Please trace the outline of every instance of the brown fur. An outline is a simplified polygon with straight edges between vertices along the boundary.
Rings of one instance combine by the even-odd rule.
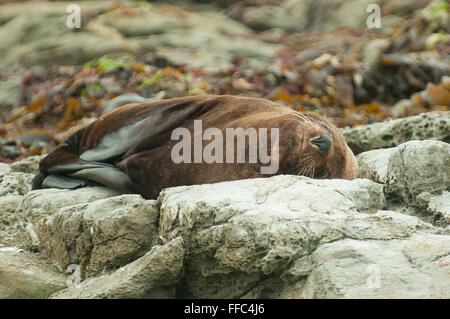
[[[96,147],[104,136],[136,121],[153,110],[166,107],[162,118],[169,118],[175,109],[181,110],[187,107],[193,107],[193,111],[187,117],[183,118],[181,124],[164,130],[132,147],[118,157],[108,160],[128,175],[131,180],[134,191],[147,198],[156,198],[163,188],[184,185],[211,183],[249,178],[266,177],[271,175],[260,175],[260,163],[222,163],[186,163],[176,164],[171,159],[171,149],[178,142],[169,139],[174,128],[181,127],[188,128],[193,138],[193,120],[203,120],[203,130],[212,127],[220,129],[225,137],[225,128],[262,128],[279,128],[280,135],[279,156],[280,160],[278,174],[296,174],[319,178],[337,178],[352,179],[357,177],[358,169],[356,160],[341,134],[335,126],[322,117],[314,113],[299,113],[288,107],[263,99],[250,98],[237,96],[202,96],[198,97],[185,97],[148,103],[127,105],[104,115],[88,126],[78,131],[67,140],[66,144],[56,149],[40,162],[41,174],[47,175],[52,166],[63,164],[71,159],[76,160],[83,152]],[[333,142],[331,150],[325,154],[321,152],[310,141],[313,137],[327,135]],[[246,157],[248,160],[248,142],[246,142]],[[204,148],[210,141],[203,141]]]

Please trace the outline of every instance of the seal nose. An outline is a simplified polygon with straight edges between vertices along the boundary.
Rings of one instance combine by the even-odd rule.
[[[332,141],[328,136],[324,135],[322,136],[311,140],[311,143],[319,147],[320,151],[324,153],[325,153],[329,152],[332,146]]]

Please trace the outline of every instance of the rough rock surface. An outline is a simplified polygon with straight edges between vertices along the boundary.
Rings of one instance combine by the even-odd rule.
[[[1,178],[6,175],[10,173],[11,171],[11,169],[9,165],[2,163],[0,163],[0,178]]]
[[[41,261],[36,255],[24,251],[15,247],[2,247],[0,250],[0,299],[35,299],[46,298],[55,292],[67,287],[65,279],[63,275],[56,272],[49,267],[46,263]]]
[[[336,254],[337,263],[346,258],[347,264],[355,263],[361,254],[372,250],[365,247],[378,247],[372,258],[378,254],[381,259],[388,258],[390,253],[383,253],[387,244],[397,242],[406,244],[411,236],[422,231],[430,231],[434,228],[416,218],[391,211],[380,210],[384,204],[382,185],[363,179],[348,181],[333,180],[319,181],[293,176],[279,176],[268,179],[261,179],[166,189],[160,196],[161,206],[160,235],[168,239],[182,235],[190,252],[186,262],[184,296],[200,298],[210,296],[226,298],[247,297],[276,297],[301,294],[302,289],[306,289],[303,280],[325,261],[319,259],[314,260],[309,256],[321,247],[351,240],[364,251],[345,254]],[[335,287],[318,293],[304,294],[310,297],[332,298],[338,296],[354,298],[361,296],[361,291],[369,289],[366,284],[368,273],[364,270],[358,278],[360,289],[351,289],[341,294],[336,294],[341,281],[356,280],[352,267],[330,273],[336,283],[328,282],[326,278],[315,273],[321,278],[315,279],[314,289],[320,289],[326,285]],[[384,283],[398,297],[406,297],[407,288],[390,285],[388,281]],[[405,271],[414,271],[415,265],[403,261]],[[388,269],[388,277],[393,275],[399,269]],[[448,240],[449,236],[438,235],[436,240]],[[448,296],[450,291],[443,287],[443,291]],[[428,270],[427,276],[432,276],[432,271]],[[399,258],[404,258],[399,249]],[[430,296],[425,291],[422,297]],[[392,267],[396,262],[388,261]],[[367,204],[361,206],[361,200]]]
[[[101,199],[103,199],[119,195],[117,192],[105,187],[95,186],[93,187],[85,187],[74,190],[56,189],[45,189],[33,190],[25,195],[21,204],[18,208],[20,212],[26,216],[40,218],[54,214],[61,208],[78,204],[86,204]]]
[[[2,5],[0,16],[0,53],[3,57],[1,64],[23,63],[28,66],[51,63],[68,64],[80,64],[106,54],[146,53],[151,52],[167,56],[174,62],[180,62],[196,68],[219,69],[231,66],[235,54],[251,59],[250,63],[254,66],[269,66],[279,46],[251,38],[253,32],[245,26],[221,13],[211,11],[194,12],[168,5],[154,5],[144,2],[122,1],[117,9],[109,1],[84,1],[79,3],[83,15],[81,28],[76,33],[65,25],[69,15],[66,11],[68,2],[54,2],[50,4],[45,2],[32,5],[17,3]]]
[[[355,154],[375,149],[387,148],[397,146],[405,142],[412,140],[437,140],[450,143],[450,111],[435,111],[405,118],[350,128],[346,128],[341,130],[349,146]]]
[[[429,213],[433,215],[439,217],[437,218],[442,217],[445,222],[445,225],[450,225],[450,192],[444,190],[441,194],[430,196],[428,200],[427,211]]]
[[[276,28],[288,31],[300,31],[307,28],[308,16],[308,10],[309,6],[312,1],[306,0],[288,0],[279,5],[263,6],[257,7],[259,6],[245,8],[240,19],[243,23],[256,30],[263,30]]]
[[[11,167],[6,164],[0,163],[0,246],[16,246],[22,248],[28,247],[29,238],[26,233],[25,227],[26,223],[24,220],[22,215],[18,213],[18,208],[22,202],[24,195],[30,191],[33,174],[31,174],[20,172],[13,172]]]
[[[450,236],[426,234],[415,234],[406,240],[401,239],[385,241],[375,240],[360,241],[348,238],[343,240],[322,245],[310,255],[298,259],[293,266],[284,276],[292,283],[277,294],[279,298],[421,298],[448,298],[449,294],[448,286],[450,282],[449,269]],[[295,281],[304,277],[304,281]]]
[[[51,294],[55,298],[240,298],[450,298],[449,265],[450,245],[449,144],[439,141],[426,140],[408,142],[388,149],[365,152],[357,156],[362,178],[351,180],[315,180],[305,177],[288,175],[220,183],[169,188],[161,192],[158,201],[144,199],[138,195],[122,195],[103,187],[90,187],[73,190],[48,189],[29,191],[30,174],[22,171],[33,171],[34,159],[14,166],[0,165],[0,236],[0,254],[21,248],[24,258],[13,257],[2,258],[17,269],[27,269],[31,257],[36,270],[61,283],[63,269],[69,277],[69,266],[79,266],[81,286],[63,290],[65,285],[51,285],[52,279],[43,283],[33,276],[23,277],[36,282],[35,290],[28,290],[19,270],[11,275],[15,280],[9,284],[14,290],[0,290],[3,296],[26,296],[44,298]],[[55,262],[50,267],[44,260]]]
[[[11,164],[11,170],[16,172],[20,172],[33,174],[37,174],[39,170],[39,163],[45,155],[41,156],[31,156],[24,159],[20,161],[15,162]]]
[[[450,190],[450,144],[438,141],[410,141],[399,146],[396,151],[391,154],[388,165],[388,176],[386,184],[386,193],[399,196],[407,203],[414,206],[420,206],[416,197],[422,193],[433,193],[445,190]]]
[[[0,196],[9,195],[24,195],[31,190],[31,182],[33,178],[33,174],[24,173],[20,172],[10,172],[0,177]]]
[[[139,195],[122,195],[85,204],[74,205],[62,208],[55,214],[39,220],[35,225],[36,232],[40,244],[41,254],[59,262],[61,266],[65,267],[70,264],[80,264],[82,276],[92,276],[118,268],[140,257],[157,243],[157,232],[156,228],[158,213],[156,201],[145,200]]]
[[[403,203],[412,208],[411,213],[431,217],[430,221],[434,224],[444,226],[449,224],[449,215],[450,199],[448,195],[450,188],[450,144],[438,141],[427,140],[423,141],[411,141],[404,143],[397,147],[370,151],[359,154],[357,158],[360,169],[360,176],[383,184],[386,197],[390,200]]]
[[[388,165],[391,154],[397,151],[397,148],[393,147],[394,148],[381,149],[373,150],[358,154],[357,157],[360,177],[369,179],[379,183],[385,184],[387,180],[388,176]]]
[[[90,299],[97,298],[95,299],[140,298],[167,298],[174,297],[175,287],[179,280],[181,275],[183,266],[184,250],[181,238],[177,238],[162,246],[154,246],[150,251],[140,258],[118,269],[112,274],[89,279],[82,282],[79,287],[73,287],[58,292],[50,297],[54,299],[71,299],[75,298]]]
[[[18,198],[10,198],[17,201],[16,216],[18,222],[16,225],[17,243],[15,244],[23,247],[37,249],[40,244],[39,237],[37,236],[35,227],[38,221],[45,217],[50,216],[58,212],[62,208],[73,205],[80,204],[86,204],[94,201],[119,195],[116,191],[110,189],[105,187],[88,187],[74,190],[50,189],[33,190]],[[24,232],[28,235],[24,238],[22,238]]]
[[[373,10],[367,12],[367,8],[371,3],[381,7],[382,19],[382,28],[386,28],[393,27],[403,21],[403,17],[424,6],[431,1],[427,0],[416,1],[412,0],[404,1],[362,0],[336,0],[331,2],[327,0],[287,0],[280,3],[272,2],[272,4],[264,6],[250,6],[243,8],[240,14],[235,13],[240,9],[233,10],[238,19],[250,27],[257,30],[279,29],[290,32],[308,31],[317,32],[329,32],[340,27],[361,28],[367,27],[367,20]]]

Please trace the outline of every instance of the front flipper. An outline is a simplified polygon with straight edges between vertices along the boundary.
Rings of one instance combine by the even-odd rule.
[[[106,161],[117,156],[124,154],[129,150],[138,144],[169,129],[174,128],[182,123],[187,119],[200,112],[202,107],[197,103],[192,102],[188,103],[181,103],[173,105],[164,105],[148,113],[146,117],[140,119],[134,123],[123,127],[111,133],[104,135],[101,141],[97,147],[87,150],[80,155],[80,159],[87,162],[98,161]],[[103,125],[106,125],[105,120]]]
[[[40,186],[42,188],[48,188],[69,189],[75,189],[81,187],[87,186],[87,185],[86,181],[67,177],[62,175],[55,174],[51,174],[46,177],[45,178]]]
[[[99,183],[117,191],[123,193],[133,193],[135,192],[130,179],[127,174],[117,168],[113,167],[101,167],[97,168],[93,168],[83,169],[69,175],[71,177],[78,179],[85,179]]]
[[[91,162],[78,159],[73,159],[72,161],[57,165],[55,165],[48,169],[49,174],[67,174],[78,171],[83,169],[100,168],[114,168],[116,167],[112,165],[107,163],[97,162]]]

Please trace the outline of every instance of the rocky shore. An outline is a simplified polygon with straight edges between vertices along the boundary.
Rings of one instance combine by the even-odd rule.
[[[352,181],[340,180],[315,180],[302,176],[282,175],[269,178],[170,188],[163,191],[157,200],[145,200],[139,195],[121,195],[103,187],[90,187],[73,190],[46,189],[30,191],[30,182],[40,157],[31,157],[12,165],[0,164],[0,256],[0,298],[303,298],[450,298],[450,284],[450,148],[447,129],[439,133],[441,121],[450,121],[448,112],[438,112],[375,125],[385,127],[374,130],[370,126],[357,128],[371,134],[371,139],[380,139],[389,132],[397,142],[382,149],[366,150],[357,156],[360,167],[360,178]],[[409,141],[397,137],[398,127],[410,127],[425,139]],[[356,133],[349,129],[345,134],[351,137]],[[77,268],[77,278],[68,270]]]

